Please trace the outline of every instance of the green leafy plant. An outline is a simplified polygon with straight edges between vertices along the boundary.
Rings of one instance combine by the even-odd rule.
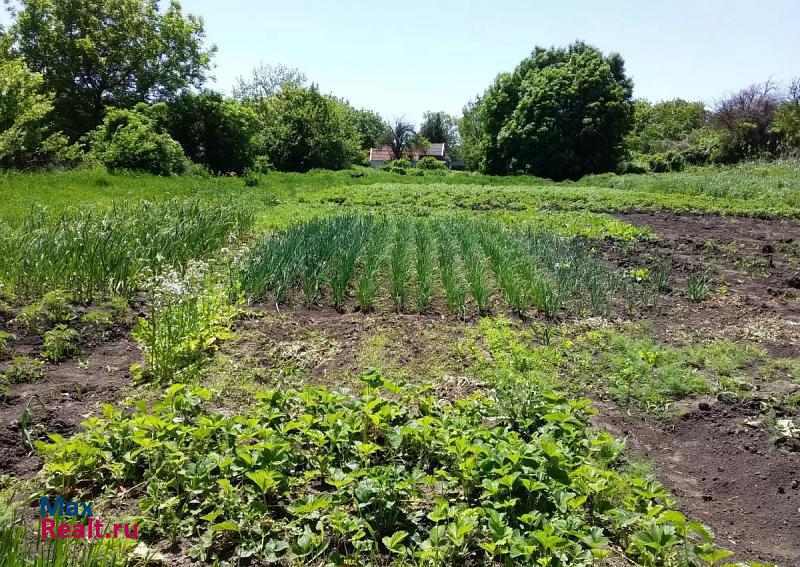
[[[694,302],[700,302],[707,298],[711,292],[711,280],[706,270],[701,272],[693,272],[688,276],[687,283],[686,294],[689,299]]]
[[[42,361],[30,358],[26,356],[18,356],[13,358],[8,368],[2,375],[3,379],[9,383],[27,383],[39,380],[44,377],[44,364]]]
[[[191,262],[183,277],[173,271],[151,277],[147,285],[150,313],[147,318],[139,318],[132,335],[140,343],[147,363],[142,367],[135,365],[133,369],[141,378],[151,378],[160,382],[172,382],[194,371],[203,361],[203,354],[214,348],[217,342],[230,337],[230,325],[236,310],[229,304],[226,291],[209,280],[206,264],[199,262]]]
[[[60,362],[79,353],[77,342],[79,335],[76,331],[62,324],[60,324],[44,334],[44,342],[41,354],[42,358],[53,363]]]

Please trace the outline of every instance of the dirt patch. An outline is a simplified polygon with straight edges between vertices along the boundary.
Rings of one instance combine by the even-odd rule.
[[[394,313],[339,313],[330,308],[295,308],[282,310],[278,313],[273,309],[264,309],[265,313],[243,319],[236,325],[237,339],[223,348],[222,353],[264,370],[274,378],[276,373],[298,372],[304,383],[335,385],[345,385],[340,381],[347,375],[357,375],[369,368],[374,367],[385,371],[389,379],[399,374],[406,379],[426,380],[438,377],[446,370],[456,373],[467,368],[468,362],[454,353],[453,347],[464,335],[464,325],[450,318],[416,314]]]
[[[609,402],[599,401],[595,403],[601,413],[595,417],[595,423],[616,436],[627,438],[629,451],[644,457],[653,463],[656,475],[678,500],[678,506],[683,512],[704,522],[716,532],[718,544],[736,552],[737,559],[767,561],[789,566],[800,564],[800,454],[779,450],[766,431],[744,425],[745,420],[759,415],[759,402],[753,401],[732,405],[714,403],[692,410],[676,421],[661,421],[626,412]]]
[[[657,212],[617,214],[617,218],[634,225],[651,227],[658,237],[658,241],[642,243],[606,244],[603,254],[612,262],[626,269],[654,265],[667,260],[672,266],[672,294],[665,298],[657,311],[641,314],[652,322],[656,338],[670,342],[685,336],[741,339],[757,343],[777,356],[800,356],[800,294],[794,285],[800,271],[800,222],[793,220],[778,220]],[[685,297],[686,282],[689,274],[708,268],[713,281],[714,296],[694,304]]]
[[[80,423],[95,413],[98,404],[115,401],[123,388],[129,384],[131,377],[129,366],[140,358],[140,352],[128,336],[95,347],[83,361],[72,360],[56,365],[45,365],[45,376],[36,382],[11,385],[6,393],[0,396],[0,474],[10,474],[19,478],[29,477],[39,469],[41,462],[39,456],[27,454],[20,441],[19,420],[26,406],[33,396],[38,396],[45,406],[45,411],[36,403],[31,404],[34,416],[34,424],[42,437],[49,433],[56,433],[66,436],[71,435],[78,431]]]

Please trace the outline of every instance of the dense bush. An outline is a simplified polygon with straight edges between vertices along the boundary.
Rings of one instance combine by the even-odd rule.
[[[772,130],[780,139],[781,148],[784,152],[791,153],[800,153],[800,78],[793,80],[789,88],[787,100],[776,110],[773,121]]]
[[[193,161],[205,166],[214,173],[236,172],[240,174],[246,169],[252,167],[260,150],[257,135],[261,128],[258,115],[253,108],[231,99],[225,99],[218,93],[206,91],[199,94],[186,93],[170,104],[166,118],[166,128],[172,138],[180,143],[187,156]]]
[[[720,133],[720,141],[712,156],[712,160],[719,163],[734,163],[743,159],[755,157],[771,156],[778,152],[778,138],[772,129],[774,115],[780,104],[780,97],[774,84],[769,81],[761,85],[752,85],[720,101],[712,117],[712,122]]]
[[[653,154],[673,150],[682,149],[688,146],[688,138],[695,131],[706,125],[707,115],[704,104],[700,102],[689,102],[679,99],[660,102],[654,104],[644,100],[638,100],[634,102],[633,123],[631,131],[625,139],[626,150],[642,154]]]
[[[587,174],[614,170],[622,154],[622,139],[630,128],[632,81],[625,75],[623,59],[617,54],[603,55],[600,50],[578,41],[567,48],[535,49],[530,57],[522,61],[512,73],[501,74],[480,100],[477,109],[483,132],[481,143],[481,169],[493,174],[526,173],[556,179],[579,178]]]
[[[55,132],[50,119],[53,97],[43,92],[43,80],[41,75],[30,72],[21,60],[0,60],[0,167],[24,169],[41,167],[51,165],[65,165],[76,161],[80,155],[79,149],[69,145],[65,136]]]
[[[412,167],[411,161],[405,158],[400,158],[402,159],[391,160],[387,162],[383,165],[383,169],[388,172],[403,175],[407,174]]]
[[[281,92],[258,104],[258,109],[263,121],[263,146],[271,164],[280,171],[306,172],[315,168],[335,170],[347,168],[360,160],[361,139],[353,121],[351,111],[341,103],[319,93],[316,88],[297,88],[287,84]]]
[[[132,109],[111,109],[99,127],[87,137],[92,155],[111,171],[120,170],[128,170],[141,171],[158,175],[168,175],[182,172],[186,165],[186,158],[180,144],[159,128],[157,120],[152,117],[166,110],[162,104],[151,107],[141,104]]]
[[[419,159],[417,164],[417,168],[424,170],[440,171],[447,170],[447,166],[444,162],[439,160],[434,157],[430,156],[426,156]]]

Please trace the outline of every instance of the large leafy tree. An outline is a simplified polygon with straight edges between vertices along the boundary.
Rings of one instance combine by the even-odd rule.
[[[458,145],[458,125],[456,119],[443,111],[433,112],[428,111],[423,116],[423,121],[418,132],[432,143],[444,143],[449,147]]]
[[[205,80],[214,48],[205,49],[203,21],[192,15],[184,15],[179,2],[172,0],[163,12],[159,10],[157,0],[19,0],[17,9],[13,11],[15,20],[9,31],[13,42],[12,51],[23,57],[31,70],[42,75],[45,89],[55,94],[55,111],[63,130],[74,139],[97,126],[102,120],[107,106],[131,107],[140,102],[152,102],[172,98],[191,86],[199,87]]]
[[[352,109],[352,119],[361,139],[361,145],[362,149],[368,149],[378,147],[386,141],[389,129],[389,126],[381,116],[372,111],[361,109]]]
[[[706,125],[708,113],[703,102],[691,102],[680,99],[659,102],[654,104],[645,100],[638,100],[634,101],[633,126],[626,140],[626,145],[629,150],[643,154],[667,151],[675,148],[688,140],[691,134]]]
[[[264,148],[270,161],[278,170],[304,172],[313,168],[340,169],[348,167],[359,159],[360,149],[360,136],[351,118],[351,110],[338,101],[319,93],[317,87],[299,88],[286,84],[279,93],[263,101],[258,107],[264,126],[263,134]]]
[[[289,85],[299,88],[305,87],[307,83],[307,76],[298,69],[285,66],[281,64],[269,65],[262,63],[253,69],[249,78],[241,77],[237,78],[232,94],[237,100],[248,101],[262,101],[279,93],[285,86]]]
[[[198,94],[187,92],[169,104],[166,120],[167,130],[172,138],[180,143],[188,157],[193,161],[204,165],[214,172],[234,172],[241,173],[244,169],[252,166],[259,151],[257,137],[261,129],[258,113],[249,106],[230,99],[225,99],[219,94],[208,90]]]
[[[68,146],[66,137],[54,131],[51,123],[52,95],[42,91],[43,81],[41,75],[31,72],[20,59],[10,59],[0,61],[0,167],[9,168],[32,168],[65,163],[78,158],[78,152],[76,148]]]
[[[481,147],[481,168],[492,174],[526,173],[557,179],[578,178],[586,174],[613,170],[622,154],[622,141],[630,126],[632,110],[632,81],[625,75],[624,62],[618,54],[605,55],[597,49],[582,42],[577,42],[566,48],[537,48],[510,73],[500,74],[481,99],[478,112],[483,132]]]

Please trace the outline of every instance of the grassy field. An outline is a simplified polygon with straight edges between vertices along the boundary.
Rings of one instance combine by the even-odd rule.
[[[596,176],[573,183],[455,173],[419,176],[364,170],[262,175],[255,186],[236,178],[161,178],[90,171],[0,176],[0,422],[16,424],[0,440],[0,555],[13,565],[28,565],[29,541],[36,538],[42,565],[135,565],[148,555],[166,564],[284,565],[645,565],[656,566],[792,564],[800,559],[796,528],[764,531],[800,504],[793,478],[800,439],[800,320],[795,281],[800,281],[800,167],[786,163],[635,176]],[[51,545],[41,540],[29,509],[41,496],[90,501],[102,521],[137,523],[138,539]],[[706,480],[724,471],[729,483],[706,485]]]

